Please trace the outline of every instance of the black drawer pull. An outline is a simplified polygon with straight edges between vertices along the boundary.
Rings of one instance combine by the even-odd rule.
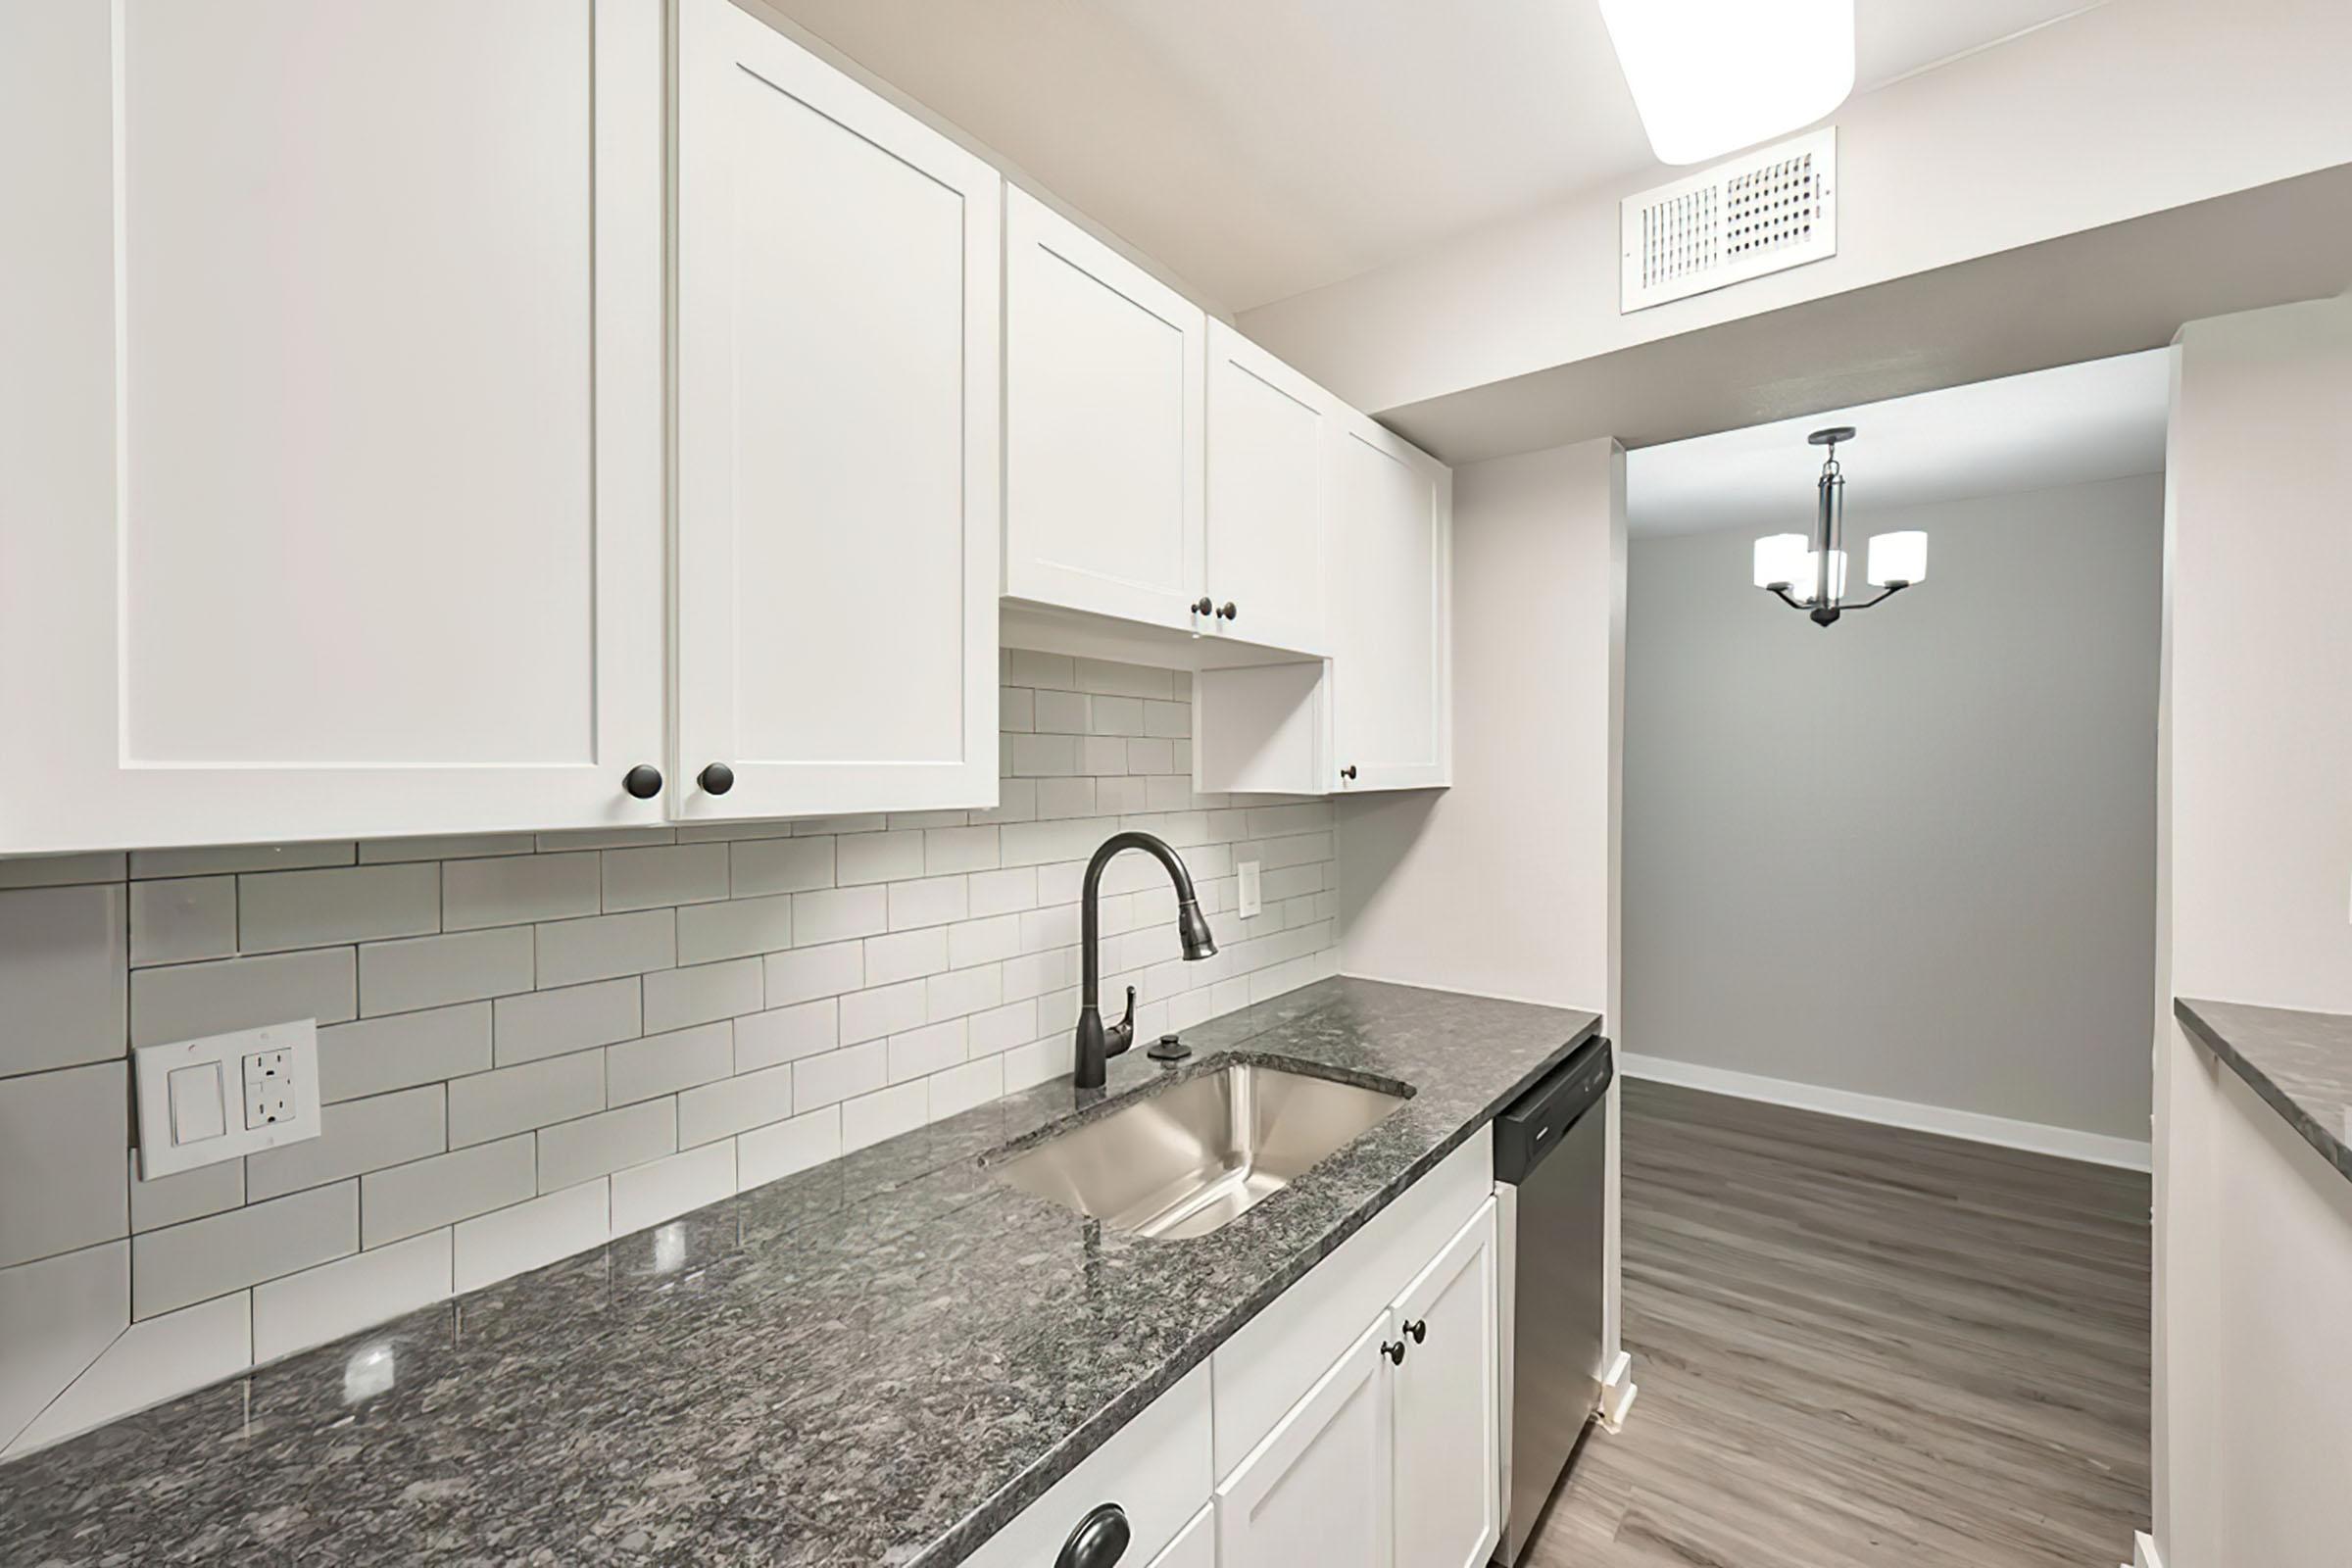
[[[1104,1502],[1089,1512],[1075,1528],[1056,1557],[1054,1568],[1109,1568],[1120,1560],[1131,1542],[1131,1529],[1122,1507],[1114,1502]]]

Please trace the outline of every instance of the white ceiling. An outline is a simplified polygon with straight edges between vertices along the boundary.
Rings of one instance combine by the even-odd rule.
[[[2162,471],[2170,382],[2169,352],[2151,351],[1962,386],[1636,450],[1627,455],[1628,526],[1635,535],[1729,530],[1806,531],[1811,527],[1815,483],[1824,454],[1805,440],[1811,430],[1841,424],[1857,427],[1857,439],[1839,448],[1849,523],[1863,527],[1878,510],[2034,490]]]
[[[1593,0],[766,0],[773,8],[995,150],[1063,200],[1171,270],[1223,311],[1238,312],[1371,270],[1463,231],[1638,172],[1655,166]],[[1858,80],[1865,89],[2088,7],[2082,0],[1857,0]]]

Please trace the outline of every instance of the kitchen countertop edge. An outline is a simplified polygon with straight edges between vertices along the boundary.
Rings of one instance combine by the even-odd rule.
[[[2345,1121],[2352,1100],[2352,1015],[2177,998],[2173,1010],[2189,1035],[2216,1054],[2345,1178],[2352,1179],[2352,1124]],[[2278,1059],[2278,1053],[2290,1047],[2328,1057],[2338,1082],[2329,1088],[2301,1089],[2291,1077],[2309,1064]],[[2308,1037],[2332,1031],[2334,1039],[2315,1042]],[[2270,1038],[2289,1031],[2302,1039]],[[2332,1127],[2326,1117],[2329,1112],[2337,1119]]]

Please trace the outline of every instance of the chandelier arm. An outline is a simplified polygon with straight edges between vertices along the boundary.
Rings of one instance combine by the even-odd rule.
[[[1808,607],[1793,599],[1785,584],[1768,584],[1764,590],[1773,594],[1790,608],[1802,611]]]
[[[1905,582],[1887,584],[1881,592],[1871,599],[1857,603],[1842,605],[1840,609],[1855,611],[1865,610],[1877,606],[1912,584]]]

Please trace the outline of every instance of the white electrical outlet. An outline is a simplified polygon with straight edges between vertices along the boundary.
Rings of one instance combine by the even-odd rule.
[[[320,1126],[315,1020],[307,1019],[187,1041],[139,1048],[134,1054],[142,1179],[151,1179],[318,1136]]]
[[[1238,916],[1245,920],[1257,916],[1261,909],[1261,862],[1257,860],[1246,860],[1238,864]]]

